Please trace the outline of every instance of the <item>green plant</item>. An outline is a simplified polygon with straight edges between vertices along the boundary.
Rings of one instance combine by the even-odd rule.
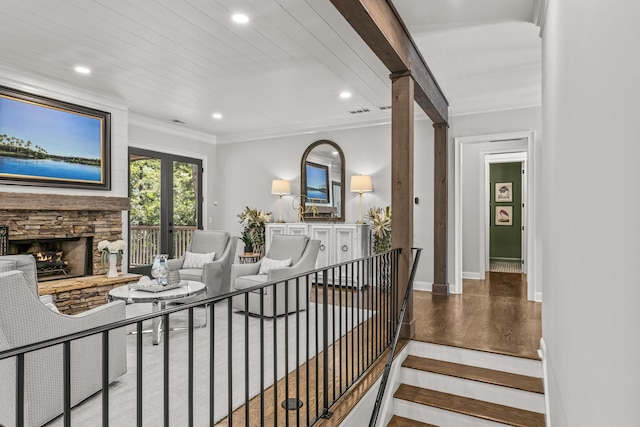
[[[384,208],[376,207],[370,208],[366,216],[372,226],[372,228],[374,239],[374,253],[378,254],[386,252],[391,249],[391,206]]]
[[[265,224],[269,222],[271,218],[271,213],[253,208],[249,208],[248,205],[238,216],[243,227],[242,235],[246,235],[250,237],[252,244],[254,253],[263,254],[265,241]]]
[[[245,247],[246,248],[251,247],[253,242],[250,234],[248,230],[246,229],[242,230],[241,239],[242,240]]]

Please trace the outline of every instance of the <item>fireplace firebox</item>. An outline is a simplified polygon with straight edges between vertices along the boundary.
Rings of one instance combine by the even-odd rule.
[[[38,281],[43,281],[86,276],[92,274],[93,266],[92,250],[93,242],[93,237],[79,237],[75,238],[62,238],[19,240],[9,240],[9,254],[28,254],[34,256],[36,263]]]

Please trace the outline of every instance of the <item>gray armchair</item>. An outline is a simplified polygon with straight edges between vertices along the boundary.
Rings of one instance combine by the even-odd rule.
[[[38,297],[35,261],[31,255],[0,256],[0,351],[101,326],[105,324],[125,319],[125,304],[121,301],[110,303],[73,316],[64,315],[52,310],[43,304]],[[62,345],[31,352],[25,356],[25,425],[39,426],[63,413],[63,382]],[[71,345],[71,406],[75,405],[102,389],[101,365],[102,361],[102,345],[101,336],[97,335],[74,341]],[[15,425],[15,358],[0,360],[0,425],[8,426]],[[124,327],[110,332],[109,353],[109,381],[111,382],[126,372],[126,345]]]
[[[298,235],[286,235],[278,234],[273,236],[269,251],[263,259],[256,263],[250,264],[234,264],[231,271],[232,290],[244,290],[263,283],[282,279],[314,270],[320,246],[320,240],[311,240],[308,236]],[[299,280],[298,300],[296,305],[296,285],[294,281],[289,282],[288,288],[288,306],[285,305],[285,286],[284,282],[277,284],[275,307],[274,312],[274,286],[263,289],[263,316],[273,317],[305,309],[310,283],[304,280]],[[237,296],[233,298],[233,308],[260,316],[260,291],[250,291],[248,307],[245,307],[245,296]],[[291,260],[291,266],[269,270],[266,274],[259,274],[261,265],[266,258],[276,260]]]
[[[185,255],[177,259],[168,260],[168,266],[170,271],[179,271],[181,280],[192,280],[201,282],[207,285],[207,292],[206,297],[211,297],[230,292],[230,274],[237,243],[237,236],[231,236],[227,231],[217,231],[195,230],[193,234],[191,243],[188,252],[199,254],[203,254],[215,252],[215,257],[213,261],[205,262],[202,268],[184,267]]]

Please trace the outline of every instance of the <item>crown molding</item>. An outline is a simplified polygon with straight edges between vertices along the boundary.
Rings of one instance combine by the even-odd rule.
[[[217,137],[216,135],[184,127],[178,124],[172,124],[140,115],[129,113],[129,125],[156,131],[160,131],[164,133],[215,145],[217,142]]]
[[[268,139],[291,136],[309,134],[332,130],[339,130],[352,129],[387,124],[391,122],[391,112],[388,110],[383,113],[367,114],[365,118],[355,119],[351,117],[340,119],[294,126],[288,126],[276,128],[259,130],[243,133],[224,134],[216,136],[218,144],[245,142],[263,139]]]

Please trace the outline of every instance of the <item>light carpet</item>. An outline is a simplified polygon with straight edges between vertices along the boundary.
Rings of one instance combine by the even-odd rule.
[[[226,302],[216,304],[214,320],[208,319],[208,327],[194,330],[194,417],[196,426],[209,426],[209,369],[210,327],[215,327],[214,398],[214,412],[216,423],[228,414],[228,385],[231,380],[233,410],[245,404],[245,368],[244,364],[245,344],[245,313],[232,311],[231,317],[232,331],[230,345],[228,331],[228,307]],[[288,319],[288,372],[296,370],[296,313],[285,317],[264,320],[264,349],[260,350],[260,318],[252,316],[248,317],[249,343],[249,398],[260,393],[260,362],[264,362],[264,379],[265,389],[274,383],[274,322],[275,326],[277,365],[277,379],[285,376],[285,318]],[[164,342],[156,346],[152,345],[150,333],[143,336],[143,409],[145,427],[163,425],[163,362]],[[187,425],[188,381],[188,331],[170,331],[170,426]],[[136,422],[136,335],[127,335],[127,360],[128,372],[110,386],[110,424],[120,426],[134,426]],[[311,305],[309,312],[309,330],[310,352],[306,355],[306,311],[299,312],[301,346],[298,361],[301,365],[321,352],[322,338],[322,306]],[[371,316],[372,312],[367,310],[328,305],[328,338],[330,343],[337,339]],[[99,393],[72,409],[72,426],[101,426],[101,394]],[[127,317],[150,312],[149,304],[136,304],[127,306]],[[187,312],[171,314],[170,327],[187,325]],[[205,309],[195,308],[195,326],[205,321]],[[53,426],[63,425],[60,417],[47,425]],[[229,353],[232,358],[232,372],[228,372]],[[316,335],[321,346],[316,350]],[[318,327],[316,331],[316,316]]]

